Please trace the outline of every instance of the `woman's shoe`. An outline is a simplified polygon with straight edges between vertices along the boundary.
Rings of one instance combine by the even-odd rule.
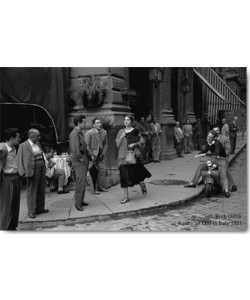
[[[140,183],[141,191],[142,189],[142,194],[145,195],[147,194],[147,191],[145,183],[141,182],[143,183]]]
[[[127,197],[126,197],[120,201],[121,204],[125,204],[125,203],[129,202],[129,198]]]

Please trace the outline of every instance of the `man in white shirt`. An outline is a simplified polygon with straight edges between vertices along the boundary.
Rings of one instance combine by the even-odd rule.
[[[161,142],[161,132],[162,134],[161,125],[157,122],[156,121],[156,117],[153,117],[152,121],[153,122],[149,124],[151,128],[151,139],[152,155],[154,162],[160,162]]]
[[[35,218],[37,213],[38,214],[46,213],[50,210],[45,209],[45,163],[42,150],[39,143],[40,137],[40,132],[35,129],[30,129],[28,133],[28,139],[24,143],[20,144],[17,156],[18,164],[18,170],[19,174],[27,179],[27,194],[28,216],[31,218]]]
[[[174,128],[174,137],[176,150],[179,157],[183,157],[182,153],[183,147],[184,136],[183,133],[182,128],[181,130],[179,121],[176,121],[176,126]]]
[[[20,204],[20,185],[19,176],[17,170],[17,166],[16,151],[15,147],[19,144],[20,140],[20,136],[18,130],[14,128],[9,128],[4,131],[6,143],[0,143],[0,230],[14,230],[18,227],[18,223]]]
[[[191,142],[193,133],[192,130],[192,124],[191,126],[190,121],[188,118],[186,121],[186,124],[184,125],[182,131],[183,129],[184,139],[184,144],[185,154],[190,153],[191,149]]]
[[[229,127],[225,118],[223,119],[222,120],[223,125],[221,129],[221,134],[227,137],[229,137]]]

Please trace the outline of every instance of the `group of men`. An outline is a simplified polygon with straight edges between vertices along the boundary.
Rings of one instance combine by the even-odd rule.
[[[77,210],[82,211],[84,210],[83,207],[89,205],[84,200],[85,196],[85,192],[87,175],[88,169],[94,164],[98,172],[97,181],[96,185],[93,180],[93,194],[100,194],[100,192],[108,192],[104,184],[105,173],[104,164],[104,159],[108,148],[108,144],[107,133],[102,127],[101,119],[97,117],[93,119],[92,124],[93,124],[93,128],[86,132],[85,136],[82,130],[83,130],[86,125],[86,119],[84,115],[74,116],[74,124],[75,126],[72,132],[71,132],[69,140],[71,152],[71,160],[72,166],[75,172],[76,181],[75,188],[75,206]]]
[[[30,129],[28,133],[28,139],[23,143],[19,145],[20,141],[20,135],[18,129],[13,128],[5,129],[5,143],[0,143],[0,171],[1,175],[0,184],[0,230],[17,230],[20,204],[20,194],[21,184],[20,177],[25,177],[27,181],[27,198],[28,214],[30,218],[35,218],[36,213],[37,214],[47,213],[48,211],[45,207],[45,165],[43,152],[39,143],[40,133],[37,129]],[[19,146],[18,153],[16,151],[15,146]]]
[[[174,135],[176,152],[179,157],[183,157],[182,153],[184,147],[184,153],[187,154],[191,153],[191,147],[193,141],[194,150],[202,150],[203,138],[203,132],[200,119],[197,120],[196,125],[192,126],[189,119],[187,119],[185,124],[181,130],[179,121],[177,121],[174,130]],[[231,149],[230,154],[235,154],[236,141],[238,128],[238,118],[234,117],[233,121],[228,124],[225,118],[222,119],[222,123],[221,134],[229,138]]]
[[[193,133],[193,129],[189,119],[187,119],[185,124],[181,130],[180,126],[180,122],[178,120],[174,129],[174,136],[175,146],[177,154],[179,157],[183,157],[182,152],[184,146],[184,150],[185,154],[187,154],[191,153],[191,149]],[[196,138],[197,141],[198,139],[198,133],[200,138],[202,133],[197,131]],[[200,124],[200,120],[198,120],[198,124]]]
[[[208,154],[214,156],[215,160],[214,162],[218,165],[218,167],[223,194],[227,197],[230,197],[229,190],[233,192],[237,191],[237,187],[235,183],[233,178],[228,169],[228,162],[229,154],[234,154],[235,150],[236,142],[237,130],[237,117],[235,117],[232,123],[228,126],[225,119],[222,120],[223,124],[222,129],[217,126],[214,127],[213,130],[209,131],[207,138],[207,142],[199,153],[195,158],[199,158]],[[206,163],[203,163],[198,166],[194,176],[191,182],[188,185],[184,186],[188,188],[192,187],[196,187],[197,184],[203,184],[202,179],[199,183],[199,180],[202,174],[202,171],[207,169]]]
[[[37,214],[41,214],[49,212],[45,207],[45,175],[54,166],[50,164],[50,160],[53,155],[53,148],[47,149],[45,155],[39,142],[40,138],[40,132],[36,129],[30,129],[28,133],[28,138],[24,143],[20,144],[20,135],[18,129],[10,128],[5,131],[5,143],[0,143],[0,230],[17,230],[20,204],[21,178],[26,178],[27,184],[27,195],[28,217],[35,218]],[[76,184],[75,185],[75,206],[77,210],[83,211],[83,207],[89,205],[84,201],[85,195],[86,181],[89,168],[94,165],[97,171],[97,183],[93,185],[93,194],[100,194],[100,192],[107,192],[104,182],[105,178],[104,159],[107,152],[108,146],[107,132],[103,129],[101,119],[97,117],[92,120],[93,128],[88,131],[84,135],[83,130],[86,124],[86,118],[82,114],[74,117],[74,128],[70,134],[69,141],[71,153],[70,162],[75,173]],[[206,145],[202,148],[198,140],[202,138],[199,119],[196,131],[197,137],[196,141],[201,151],[197,157],[208,152],[214,152],[217,157],[217,162],[224,194],[229,198],[229,185],[232,191],[236,191],[237,188],[227,166],[227,159],[230,153],[233,154],[235,150],[237,131],[237,117],[235,117],[232,123],[228,126],[225,119],[222,120],[223,126],[220,133],[220,129],[216,126],[208,135]],[[155,162],[160,162],[161,138],[161,128],[160,124],[156,122],[156,118],[149,116],[146,121],[143,116],[137,126],[145,141],[144,147],[142,150],[144,160],[149,159],[150,149],[152,150],[152,157]],[[182,156],[182,143],[184,143],[185,149],[185,153],[190,153],[191,141],[193,133],[192,126],[188,119],[182,130],[178,121],[173,132],[176,140],[176,149],[179,156]],[[58,194],[65,193],[69,193],[64,187],[66,183],[65,173],[58,169],[53,175],[55,179],[58,179]],[[199,180],[202,171],[206,166],[203,164],[198,167],[195,175],[191,183],[185,187],[195,187]],[[19,145],[18,152],[14,148]]]
[[[148,161],[152,159],[156,163],[160,163],[161,141],[161,132],[162,134],[161,126],[157,121],[156,117],[153,117],[149,114],[145,120],[145,117],[141,117],[139,123],[138,121],[137,127],[145,142],[143,145],[142,152],[142,157],[143,161]]]
[[[30,129],[28,132],[28,139],[23,143],[19,144],[21,139],[18,129],[14,128],[5,129],[5,142],[0,144],[0,230],[16,230],[18,225],[19,212],[20,206],[20,197],[22,178],[25,178],[27,183],[27,197],[28,217],[35,219],[37,214],[49,213],[49,209],[45,209],[45,188],[46,176],[50,178],[58,180],[58,194],[62,194],[70,192],[64,188],[67,182],[64,170],[60,169],[54,169],[54,164],[51,160],[54,153],[54,149],[50,147],[45,147],[45,153],[42,149],[40,142],[40,132],[36,129]],[[75,207],[82,212],[83,206],[88,205],[84,200],[86,179],[89,163],[95,164],[98,171],[97,184],[93,189],[93,193],[97,194],[108,191],[104,186],[104,157],[108,147],[107,137],[107,133],[102,127],[101,119],[97,118],[93,119],[93,129],[89,130],[84,137],[82,130],[85,126],[86,120],[85,116],[75,116],[74,121],[75,127],[70,135],[70,144],[71,152],[70,161],[76,174],[75,197]],[[18,153],[14,147],[19,146]]]

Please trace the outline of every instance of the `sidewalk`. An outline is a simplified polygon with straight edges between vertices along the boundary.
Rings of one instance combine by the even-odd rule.
[[[186,189],[183,185],[191,180],[199,163],[205,159],[194,159],[194,155],[199,151],[193,151],[192,154],[186,154],[184,158],[177,158],[159,163],[150,163],[145,166],[153,176],[145,181],[148,191],[147,195],[142,197],[140,187],[137,185],[129,189],[130,202],[120,205],[120,201],[123,197],[123,192],[119,184],[110,188],[108,192],[101,193],[100,195],[91,195],[91,186],[87,186],[85,197],[85,201],[90,204],[81,212],[75,209],[74,202],[74,186],[71,187],[70,193],[59,195],[55,192],[50,193],[52,194],[48,198],[48,188],[46,188],[46,203],[45,208],[49,209],[49,213],[37,215],[35,219],[30,219],[27,215],[26,190],[22,190],[19,220],[19,228],[24,230],[43,226],[53,226],[61,224],[68,225],[80,222],[87,222],[95,220],[102,220],[117,216],[139,214],[147,211],[151,211],[170,206],[180,204],[199,196],[202,192],[204,186],[197,186],[196,188]],[[237,141],[236,154],[230,156],[231,163],[235,157],[247,143],[247,133],[245,133],[245,138],[242,142],[241,133],[238,134]]]

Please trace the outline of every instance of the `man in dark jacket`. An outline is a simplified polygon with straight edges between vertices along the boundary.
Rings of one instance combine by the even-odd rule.
[[[229,123],[229,135],[231,147],[231,154],[234,154],[235,153],[236,143],[238,127],[238,118],[236,117],[235,116],[233,122]]]
[[[204,156],[210,153],[215,157],[214,161],[218,166],[223,193],[226,197],[230,197],[230,195],[228,189],[227,167],[227,163],[226,154],[225,150],[221,143],[221,142],[214,138],[218,137],[216,132],[212,130],[208,132],[207,142],[203,150],[197,155],[195,155],[195,158],[199,158]],[[192,187],[195,187],[198,182],[203,170],[204,170],[208,169],[205,163],[198,165],[196,172],[192,181],[188,185],[184,186],[188,188]]]
[[[16,151],[15,147],[19,144],[20,140],[20,136],[18,130],[14,128],[9,128],[4,131],[6,143],[0,143],[0,230],[16,230],[18,223],[20,204],[20,185],[19,176],[17,170],[17,166]]]
[[[83,211],[83,206],[89,205],[84,202],[86,184],[86,180],[89,162],[88,155],[87,147],[85,141],[84,134],[81,130],[85,127],[86,121],[85,115],[74,116],[74,121],[75,127],[72,131],[69,138],[70,149],[72,153],[71,154],[70,160],[72,164],[72,168],[74,169],[76,178],[75,193],[75,206],[78,211]]]

